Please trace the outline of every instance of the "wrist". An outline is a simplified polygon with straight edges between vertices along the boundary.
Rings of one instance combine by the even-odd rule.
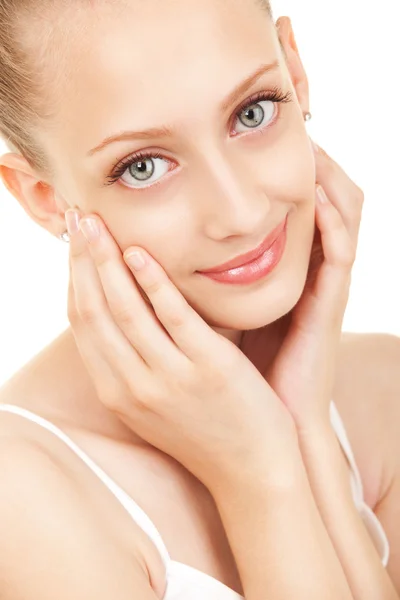
[[[325,505],[329,497],[334,498],[337,504],[340,498],[353,505],[353,500],[349,472],[349,465],[336,434],[330,422],[320,422],[299,435],[299,447],[311,488],[321,509]]]
[[[233,461],[220,468],[215,476],[208,481],[207,487],[215,499],[229,497],[241,492],[248,495],[252,494],[273,492],[274,490],[278,492],[292,491],[300,485],[308,484],[307,475],[298,443],[293,443],[272,452],[270,447],[254,448],[247,455],[247,460]]]

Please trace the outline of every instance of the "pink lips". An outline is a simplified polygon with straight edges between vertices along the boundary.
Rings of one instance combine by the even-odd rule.
[[[264,254],[273,244],[277,238],[282,232],[286,226],[287,216],[286,216],[285,220],[276,227],[257,248],[249,252],[236,257],[230,261],[215,267],[205,270],[199,271],[200,273],[205,274],[217,273],[235,268],[240,267],[255,260]]]
[[[217,282],[225,284],[248,285],[262,280],[270,274],[280,262],[285,252],[287,237],[287,227],[288,215],[284,222],[283,226],[280,226],[276,238],[263,253],[251,261],[224,271],[204,272],[199,272],[200,275]],[[271,233],[266,240],[270,240],[272,236]],[[267,245],[266,241],[262,246]]]

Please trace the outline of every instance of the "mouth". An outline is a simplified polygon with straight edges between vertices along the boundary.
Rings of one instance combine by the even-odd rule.
[[[261,244],[254,249],[244,254],[237,256],[233,259],[225,263],[206,270],[198,271],[199,273],[204,274],[220,273],[232,269],[240,267],[253,262],[264,254],[269,250],[285,228],[288,216],[286,215],[285,219],[273,230],[268,235],[261,243]]]

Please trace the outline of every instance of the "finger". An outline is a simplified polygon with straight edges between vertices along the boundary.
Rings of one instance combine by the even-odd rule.
[[[347,303],[351,279],[351,274],[356,255],[356,247],[348,231],[340,212],[329,200],[323,189],[319,187],[317,191],[316,214],[316,223],[321,232],[321,237],[324,255],[324,259],[316,280],[314,296],[318,301],[318,309],[322,314],[323,319],[330,321],[335,326],[341,326],[344,311]]]
[[[182,352],[193,361],[205,363],[218,360],[222,345],[216,343],[221,337],[210,327],[190,305],[168,276],[160,264],[156,261],[142,248],[135,248],[131,247],[124,254],[124,258],[134,273],[137,281],[147,295],[159,319]],[[138,270],[132,260],[132,255],[138,254],[143,257],[143,266]]]
[[[314,150],[317,172],[316,182],[322,185],[332,204],[338,209],[351,236],[357,244],[359,234],[362,212],[364,201],[364,195],[361,189],[356,185],[339,165],[320,147],[311,140]]]
[[[80,347],[85,348],[85,353],[89,363],[93,365],[94,372],[102,376],[101,365],[108,364],[107,371],[118,377],[121,373],[129,382],[133,375],[141,381],[147,381],[149,377],[149,371],[148,367],[113,320],[107,304],[98,274],[87,248],[86,242],[82,234],[76,226],[70,225],[74,218],[67,210],[68,227],[70,239],[70,288],[69,292],[70,316],[76,335],[80,340]]]
[[[120,249],[100,218],[95,215],[89,217],[94,220],[99,232],[95,237],[88,236],[90,254],[97,271],[102,288],[113,319],[129,341],[152,370],[156,370],[180,372],[188,363],[188,359],[176,345],[158,319],[151,307],[145,302],[138,289],[135,279],[122,257]],[[80,221],[80,227],[88,234],[85,224],[89,218],[85,217]]]
[[[85,327],[80,319],[75,301],[75,294],[73,282],[72,266],[70,257],[69,262],[68,310],[68,315],[71,326],[71,330],[75,340],[76,345],[86,368],[94,383],[101,382],[101,391],[99,395],[100,398],[104,397],[109,399],[120,393],[121,385],[109,363],[100,351],[98,345],[93,343],[93,336],[89,334],[85,331]]]

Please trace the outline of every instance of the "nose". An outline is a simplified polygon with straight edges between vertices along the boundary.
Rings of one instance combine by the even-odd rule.
[[[251,174],[251,169],[247,170],[245,166],[240,167],[236,164],[229,163],[225,157],[214,155],[213,160],[207,162],[205,172],[202,173],[202,180],[207,183],[199,185],[202,195],[196,206],[200,207],[203,233],[208,237],[215,240],[220,240],[234,236],[244,236],[261,235],[260,229],[268,220],[268,214],[271,208],[270,201],[262,184],[257,184]]]

